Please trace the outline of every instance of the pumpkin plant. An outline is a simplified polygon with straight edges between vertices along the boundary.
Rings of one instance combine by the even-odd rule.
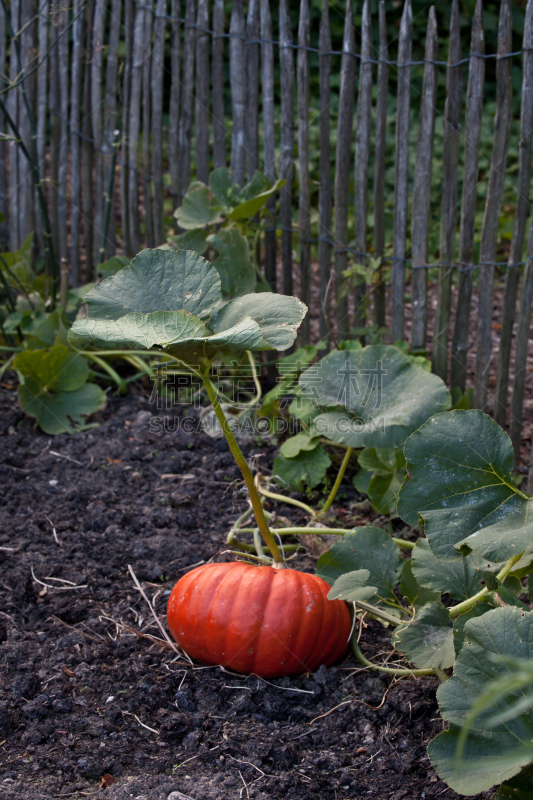
[[[76,321],[69,332],[69,340],[78,344],[139,348],[165,353],[201,380],[247,487],[256,523],[256,564],[210,564],[193,570],[177,583],[167,609],[170,630],[183,649],[205,662],[272,677],[300,673],[337,660],[347,648],[351,625],[348,609],[341,600],[327,600],[328,585],[317,575],[305,575],[288,568],[269,525],[251,470],[236,441],[210,377],[211,366],[220,350],[284,350],[291,346],[307,309],[298,299],[269,293],[247,294],[225,303],[222,297],[220,276],[214,266],[194,251],[143,250],[129,265],[97,285],[86,295],[87,317]],[[259,532],[270,552],[270,558],[263,552]]]
[[[528,575],[530,603],[533,598],[533,499],[521,490],[513,474],[513,450],[509,437],[493,420],[478,410],[455,410],[434,415],[407,439],[403,450],[408,474],[399,493],[398,514],[410,527],[423,527],[425,536],[409,542],[391,538],[383,529],[369,526],[356,528],[340,538],[318,561],[316,572],[332,586],[328,597],[352,602],[360,613],[379,619],[393,629],[392,645],[410,666],[372,664],[363,654],[356,625],[351,641],[353,654],[367,668],[399,676],[436,675],[441,681],[436,696],[448,727],[431,742],[427,752],[438,774],[459,794],[472,795],[504,782],[493,799],[530,796],[519,793],[530,784],[533,760],[533,676],[530,668],[533,649],[533,613],[522,582]],[[410,548],[410,559],[401,558],[397,545]]]
[[[385,515],[396,507],[399,490],[407,473],[402,448],[408,436],[434,414],[451,408],[450,394],[442,380],[426,370],[419,357],[408,355],[396,346],[372,345],[364,347],[352,340],[313,364],[319,348],[306,346],[284,360],[282,380],[263,400],[263,413],[268,413],[285,394],[294,395],[289,412],[301,423],[302,431],[284,441],[274,462],[273,479],[269,484],[259,476],[257,482],[260,493],[269,498],[298,507],[309,515],[311,526],[328,512],[334,502],[351,459],[358,453],[359,471],[354,479],[355,488],[368,495],[375,510]],[[341,448],[344,452],[334,483],[322,506],[316,509],[301,501],[279,493],[275,485],[301,492],[307,487],[313,488],[322,483],[331,464],[327,446]],[[252,532],[240,519],[236,522],[228,535],[228,545],[250,549],[238,537]],[[279,535],[316,535],[317,527],[303,526],[296,529],[290,527],[278,529]],[[320,527],[320,533],[342,535],[349,529]]]

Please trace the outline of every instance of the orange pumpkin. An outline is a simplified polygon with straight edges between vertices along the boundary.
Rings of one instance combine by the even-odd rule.
[[[331,666],[346,652],[351,626],[350,616],[345,602],[327,599],[329,585],[318,576],[289,569],[278,569],[235,562],[204,565],[193,570],[180,579],[172,591],[167,608],[167,621],[172,636],[189,656],[206,664],[221,665],[237,672],[271,678],[299,674],[317,669],[320,665]]]

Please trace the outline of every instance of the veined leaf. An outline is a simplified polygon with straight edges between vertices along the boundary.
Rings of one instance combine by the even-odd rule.
[[[307,307],[295,297],[265,293],[263,294],[250,294],[234,299],[213,316],[209,325],[215,334],[221,333],[235,326],[247,318],[253,318],[259,326],[263,338],[268,346],[260,349],[272,349],[285,350],[295,341],[297,329],[307,311]]]
[[[407,437],[433,414],[448,409],[450,404],[449,392],[441,379],[415,366],[398,348],[382,345],[371,345],[360,350],[336,351],[329,354],[310,370],[303,372],[300,381],[303,397],[314,397],[322,408],[331,409],[317,416],[313,423],[317,432],[333,441],[354,447],[397,448],[402,447]]]
[[[495,713],[508,711],[511,701],[532,690],[532,685],[495,699],[494,703],[484,708],[474,721],[467,737],[460,766],[456,766],[456,751],[461,729],[471,710],[496,679],[508,675],[511,668],[506,664],[506,659],[530,659],[533,651],[533,613],[509,607],[494,609],[477,618],[469,620],[465,625],[465,641],[457,659],[452,678],[440,685],[437,695],[443,718],[451,723],[449,730],[438,735],[427,748],[430,759],[438,773],[454,790],[467,795],[487,790],[496,784],[508,781],[530,762],[533,755],[533,713],[530,709],[503,723],[494,725],[493,718]]]
[[[85,318],[74,323],[69,336],[70,340],[85,343],[102,343],[128,347],[150,349],[154,344],[169,350],[172,345],[186,346],[198,342],[206,342],[209,336],[209,332],[204,323],[197,317],[184,310],[177,311],[161,311],[145,314],[137,313],[127,314],[119,319],[113,320]]]
[[[437,558],[449,561],[458,560],[473,550],[489,562],[503,562],[520,553],[533,554],[533,505],[531,499],[518,490],[512,482],[513,452],[510,438],[493,420],[478,410],[458,410],[433,417],[406,441],[405,454],[411,477],[401,489],[397,513],[409,524],[415,526],[422,520],[430,547]]]
[[[418,668],[438,668],[445,669],[452,666],[455,661],[455,655],[453,643],[453,627],[447,609],[439,602],[431,602],[418,610],[413,620],[406,625],[396,629],[393,638],[393,643],[396,649]]]
[[[317,563],[317,574],[332,585],[343,574],[363,569],[369,570],[369,583],[376,586],[376,594],[380,598],[398,603],[393,590],[398,581],[402,564],[402,560],[397,547],[392,541],[390,536],[381,529],[376,527],[369,526],[355,528],[352,532],[345,534],[340,541],[334,543],[330,549],[320,557]]]
[[[427,540],[419,538],[412,553],[413,574],[421,585],[430,589],[449,594],[453,599],[461,601],[470,597],[480,590],[484,572],[489,568],[495,570],[500,568],[502,564],[491,564],[474,552],[459,561],[444,562],[436,557],[430,548]]]
[[[177,252],[158,249],[148,249],[140,252],[129,265],[111,277],[97,284],[86,296],[89,317],[115,320],[133,312],[144,314],[156,311],[174,311],[183,309],[201,318],[208,316],[222,300],[220,278],[212,264],[195,252],[182,250]]]
[[[221,301],[220,279],[215,268],[197,253],[151,250],[144,251],[127,267],[112,278],[96,286],[87,296],[89,317],[75,322],[69,333],[69,340],[87,343],[112,343],[118,347],[159,347],[193,364],[203,357],[212,357],[222,348],[256,350],[285,349],[293,343],[297,329],[308,308],[295,298],[271,294],[265,295],[250,294],[233,300],[226,305],[206,323],[202,322]],[[128,304],[137,306],[138,310],[129,313]]]

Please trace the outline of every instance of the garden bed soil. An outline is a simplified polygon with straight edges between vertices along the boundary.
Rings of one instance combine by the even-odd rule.
[[[426,745],[443,727],[435,697],[437,679],[395,681],[364,670],[348,655],[338,667],[297,678],[266,681],[187,663],[145,635],[161,636],[127,569],[129,564],[163,620],[167,597],[176,580],[200,561],[223,560],[227,530],[247,504],[226,444],[198,433],[150,432],[153,410],[147,394],[135,386],[127,398],[110,398],[106,410],[98,415],[99,426],[74,436],[49,437],[34,429],[30,421],[19,417],[15,391],[3,390],[0,399],[5,432],[0,438],[1,501],[0,568],[0,793],[3,800],[102,797],[112,800],[248,799],[333,800],[376,797],[380,800],[450,799],[459,797],[437,777],[426,755]],[[391,654],[390,633],[376,622],[363,629],[361,644],[366,655],[380,662]],[[264,470],[271,465],[275,447],[248,442],[244,449]],[[350,485],[340,491],[345,517],[358,499]],[[313,570],[314,558],[305,555],[296,562],[300,569]],[[285,505],[283,513],[297,522],[303,519]]]

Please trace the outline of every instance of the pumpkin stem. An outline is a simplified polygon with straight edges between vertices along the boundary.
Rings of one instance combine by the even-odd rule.
[[[249,466],[243,454],[240,449],[226,417],[223,411],[218,397],[209,377],[207,368],[202,374],[202,379],[214,411],[236,462],[240,469],[247,487],[249,494],[258,528],[274,559],[274,566],[279,567],[285,566],[282,554],[269,528],[262,506],[260,497],[254,482],[253,476]]]

